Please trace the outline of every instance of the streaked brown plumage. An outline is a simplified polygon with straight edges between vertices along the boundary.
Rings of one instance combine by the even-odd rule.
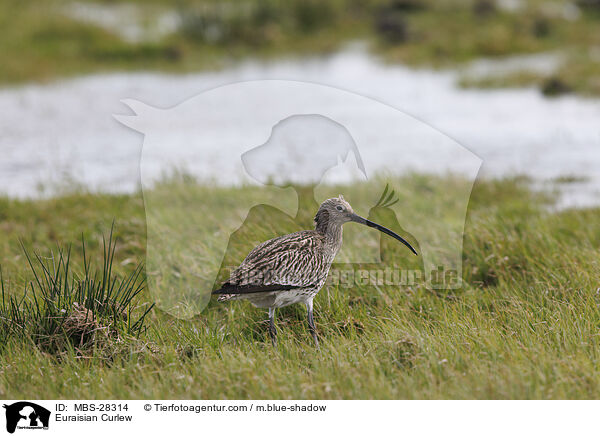
[[[350,221],[358,222],[377,229],[396,238],[406,245],[416,254],[415,250],[404,239],[387,229],[355,214],[348,202],[340,195],[338,198],[331,198],[322,203],[315,217],[315,229],[297,232],[272,239],[262,243],[252,250],[240,265],[231,274],[229,280],[212,294],[219,294],[218,302],[236,299],[246,299],[257,307],[269,308],[270,332],[274,345],[276,341],[276,332],[274,324],[274,309],[296,303],[303,303],[307,306],[309,327],[316,344],[318,343],[313,317],[313,299],[323,286],[332,263],[342,244],[342,225]]]

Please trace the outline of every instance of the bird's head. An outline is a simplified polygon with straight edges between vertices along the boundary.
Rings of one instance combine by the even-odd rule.
[[[317,213],[314,219],[316,230],[325,233],[330,229],[341,227],[345,222],[356,222],[376,229],[396,239],[405,245],[417,256],[416,250],[403,238],[394,232],[385,227],[364,218],[356,214],[349,203],[340,195],[339,197],[327,199],[321,204]]]
[[[317,213],[314,219],[315,225],[319,228],[324,228],[330,225],[341,225],[352,220],[352,216],[355,215],[351,205],[340,195],[339,197],[327,199],[321,204]]]

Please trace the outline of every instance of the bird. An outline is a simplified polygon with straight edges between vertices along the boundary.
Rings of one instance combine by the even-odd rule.
[[[219,302],[242,299],[247,300],[256,307],[268,309],[269,323],[269,333],[273,346],[277,346],[277,331],[275,325],[275,309],[302,302],[306,306],[309,329],[317,349],[319,343],[313,315],[313,299],[325,284],[329,270],[342,244],[342,226],[349,222],[359,223],[378,230],[398,240],[418,256],[417,251],[403,238],[389,229],[356,214],[349,203],[340,194],[338,197],[327,199],[320,206],[314,218],[314,230],[304,230],[270,239],[256,246],[246,257],[239,266],[232,271],[228,280],[221,284],[220,288],[211,293],[218,295]]]

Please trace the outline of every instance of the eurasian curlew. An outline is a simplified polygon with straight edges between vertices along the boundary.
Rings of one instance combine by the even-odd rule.
[[[314,219],[315,229],[296,232],[269,240],[260,244],[251,251],[240,265],[231,274],[229,280],[222,284],[221,288],[212,292],[219,295],[218,301],[225,301],[233,299],[246,299],[258,308],[269,308],[269,332],[274,346],[277,339],[274,318],[275,309],[297,303],[303,303],[307,306],[309,328],[316,345],[318,341],[313,316],[313,299],[323,286],[332,263],[342,244],[342,225],[347,222],[356,222],[379,230],[403,243],[416,255],[415,249],[405,240],[391,230],[355,214],[349,203],[341,195],[337,198],[332,198],[322,202]]]

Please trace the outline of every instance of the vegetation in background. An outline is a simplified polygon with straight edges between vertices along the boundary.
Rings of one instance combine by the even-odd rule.
[[[599,350],[600,295],[598,291],[600,231],[600,209],[548,211],[549,197],[531,191],[525,178],[477,182],[472,195],[464,237],[463,276],[467,284],[462,290],[441,296],[420,288],[390,289],[359,285],[349,287],[330,285],[315,298],[316,325],[321,339],[321,350],[315,350],[306,325],[304,308],[294,306],[278,311],[279,347],[273,350],[268,339],[264,312],[240,301],[223,304],[212,302],[201,314],[188,321],[175,319],[156,309],[146,316],[147,332],[140,337],[150,346],[117,355],[108,360],[92,353],[83,360],[76,350],[65,350],[58,361],[55,355],[13,336],[2,345],[0,355],[0,396],[16,397],[26,383],[32,398],[286,398],[597,398],[600,394]],[[45,252],[58,241],[77,241],[84,231],[87,252],[103,247],[101,235],[116,217],[116,232],[120,241],[114,250],[113,271],[122,277],[134,272],[138,261],[144,257],[145,233],[141,196],[79,194],[39,201],[4,200],[0,201],[0,246],[7,295],[23,296],[16,292],[33,277],[18,241],[21,236],[30,251]],[[248,193],[242,188],[213,188],[217,194],[206,201],[235,202]],[[82,272],[83,256],[74,249],[69,260],[73,271]],[[419,190],[401,199],[407,209],[419,203]],[[425,176],[415,182],[427,187]],[[398,244],[398,259],[406,249]],[[340,192],[353,188],[339,185]]]
[[[594,0],[536,0],[532,1],[454,0],[325,0],[273,0],[251,1],[181,0],[175,6],[164,0],[82,0],[75,2],[64,0],[33,1],[7,0],[0,4],[0,66],[0,81],[7,83],[52,79],[66,75],[112,70],[155,69],[170,71],[189,71],[219,68],[242,58],[297,54],[319,54],[333,51],[346,41],[360,39],[370,41],[373,48],[387,60],[421,66],[454,67],[482,57],[498,57],[541,52],[559,52],[566,55],[566,60],[556,71],[532,72],[526,69],[497,77],[464,78],[462,84],[472,86],[507,86],[536,85],[548,95],[576,92],[586,95],[600,95],[600,5]],[[101,17],[107,14],[128,16],[129,24],[112,23]],[[140,35],[132,39],[127,26],[138,28]],[[93,7],[81,17],[72,11]],[[167,17],[172,26],[165,31]]]
[[[38,80],[49,80],[66,75],[112,70],[155,69],[170,71],[187,71],[219,68],[249,55],[262,57],[297,53],[316,54],[335,50],[343,40],[364,34],[364,27],[358,13],[354,14],[345,0],[323,2],[296,0],[287,1],[269,0],[258,2],[230,2],[181,0],[175,4],[163,0],[143,1],[74,1],[60,0],[34,1],[8,0],[0,3],[0,27],[2,31],[0,42],[0,81],[10,83]],[[165,19],[174,21],[171,31],[160,33]],[[126,16],[128,23],[118,21],[119,14]]]
[[[503,58],[515,55],[548,52],[567,54],[566,59],[556,71],[533,72],[524,67],[522,71],[496,76],[474,79],[467,76],[462,81],[463,85],[488,87],[536,85],[547,95],[556,95],[574,91],[582,94],[600,95],[600,55],[600,5],[593,2],[580,1],[544,0],[508,2],[485,0],[462,1],[458,0],[429,1],[425,0],[392,0],[382,11],[378,27],[380,37],[377,45],[384,56],[391,61],[400,61],[415,65],[451,67],[479,58]],[[514,4],[512,8],[502,5],[508,3]]]

